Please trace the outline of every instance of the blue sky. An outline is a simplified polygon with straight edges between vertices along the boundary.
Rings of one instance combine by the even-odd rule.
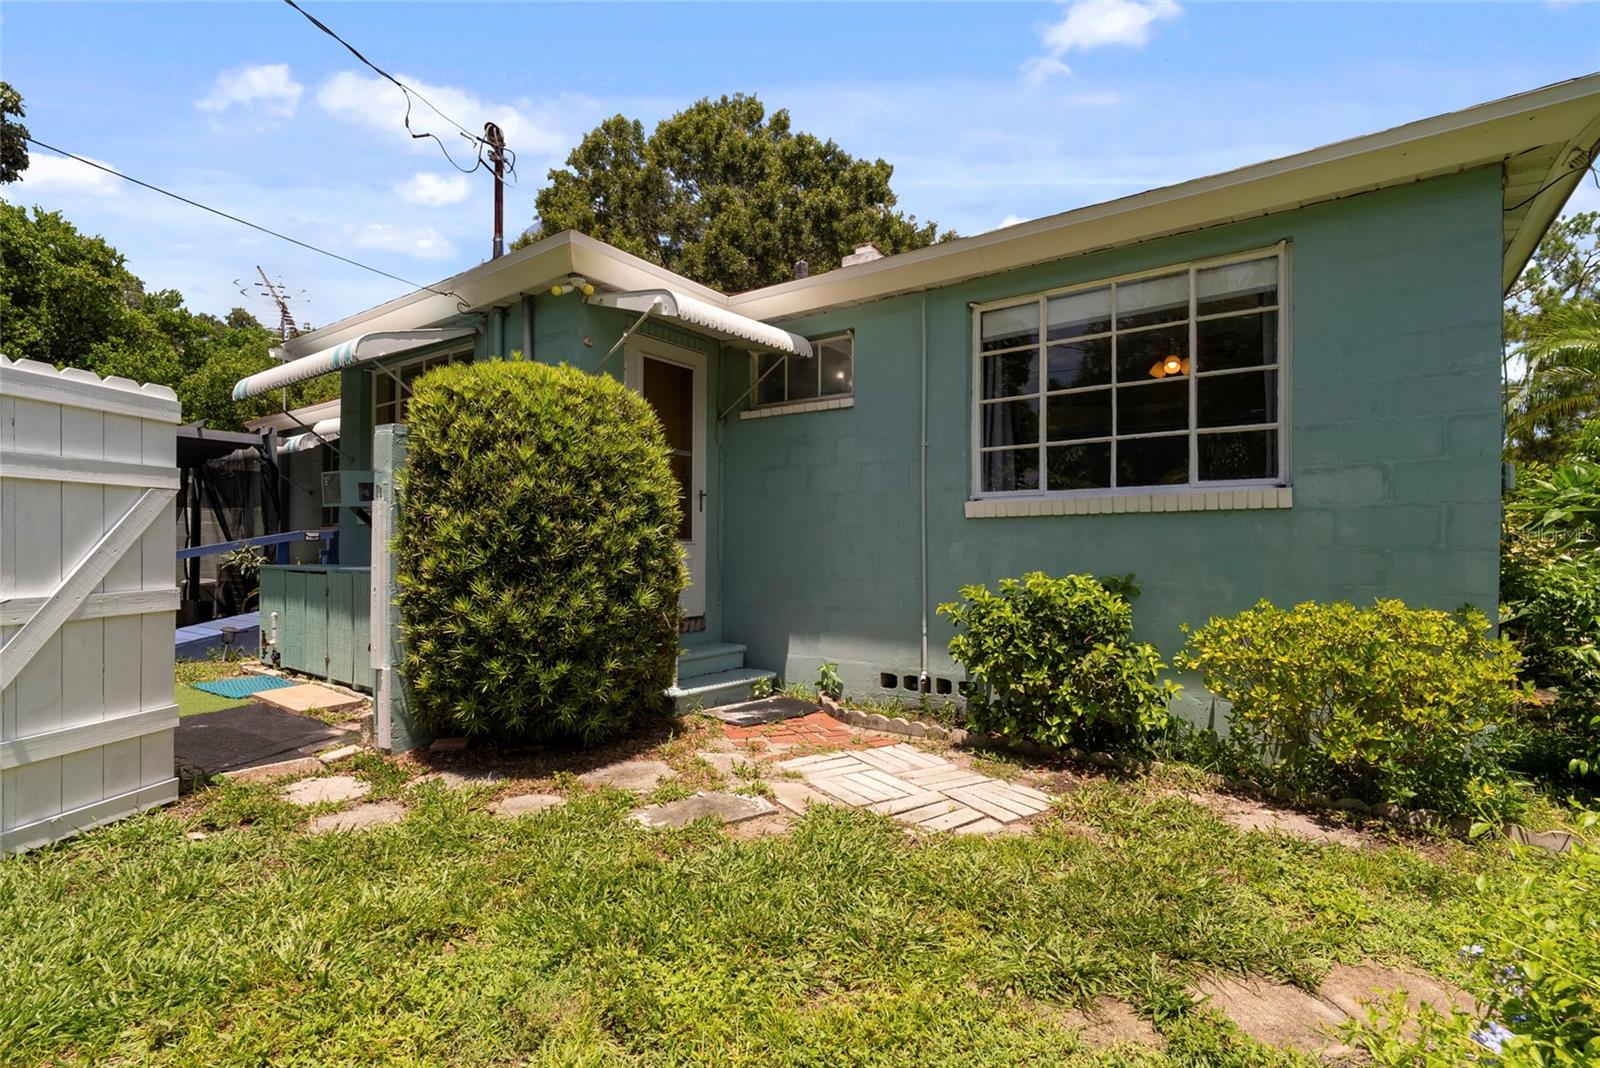
[[[744,91],[791,112],[795,126],[893,163],[901,208],[969,234],[1354,136],[1600,69],[1600,5],[1580,2],[1500,4],[1234,4],[1139,0],[1055,4],[739,5],[306,4],[370,57],[472,128],[498,120],[520,158],[521,183],[507,194],[507,233],[528,225],[544,174],[601,118],[619,112],[651,124],[703,96]],[[430,282],[488,258],[491,186],[485,175],[457,176],[429,142],[413,143],[402,127],[402,97],[284,4],[36,4],[7,2],[0,26],[0,71],[25,97],[33,136],[418,282]],[[241,302],[268,319],[265,301],[237,293],[259,264],[288,283],[304,317],[319,325],[402,293],[405,286],[320,258],[35,149],[33,170],[5,198],[57,210],[116,245],[150,286],[179,288],[197,309],[220,312]],[[1600,191],[1587,182],[1572,206],[1600,208]],[[441,119],[419,111],[416,126],[446,132]]]

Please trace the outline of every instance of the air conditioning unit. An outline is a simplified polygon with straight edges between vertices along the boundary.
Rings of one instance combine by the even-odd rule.
[[[353,472],[329,471],[321,473],[321,486],[322,506],[326,508],[348,507],[353,508],[364,508],[370,506],[374,498],[374,485],[372,473],[368,471]],[[344,474],[353,474],[356,479],[354,486],[355,491],[353,496],[347,496],[344,492],[345,483]]]

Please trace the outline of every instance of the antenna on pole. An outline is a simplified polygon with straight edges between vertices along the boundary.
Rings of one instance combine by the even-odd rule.
[[[268,277],[258,264],[258,273],[267,293],[279,309],[279,331],[281,340],[287,340],[298,333],[299,329],[289,309],[287,296]]]
[[[504,134],[494,122],[486,122],[484,126],[484,139],[489,146],[489,158],[492,163],[495,186],[494,191],[493,259],[501,257],[504,251],[503,232],[504,171],[506,158]]]

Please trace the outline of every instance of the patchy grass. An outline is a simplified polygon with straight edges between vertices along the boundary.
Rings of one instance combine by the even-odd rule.
[[[249,702],[245,699],[226,698],[195,689],[191,684],[180,683],[175,686],[175,699],[180,717],[210,713],[240,706]]]
[[[618,790],[585,791],[567,772],[540,771],[571,799],[566,805],[522,820],[495,821],[482,810],[491,790],[403,789],[415,766],[362,755],[344,769],[373,783],[373,798],[403,795],[411,811],[402,823],[353,835],[305,835],[306,812],[276,798],[275,787],[217,783],[175,808],[148,813],[0,865],[0,1062],[580,1064],[1278,1065],[1303,1063],[1257,1045],[1188,1000],[1185,981],[1206,970],[1250,972],[1311,986],[1335,960],[1409,962],[1450,978],[1460,946],[1517,869],[1495,845],[1392,843],[1361,851],[1233,830],[1158,779],[1081,780],[1032,837],[910,839],[889,820],[831,807],[814,808],[785,835],[742,839],[703,825],[651,833],[622,819],[636,799]],[[1126,999],[1165,1036],[1167,1052],[1093,1049],[1064,1021],[1102,993]],[[664,741],[655,754],[686,766],[698,739],[695,728]],[[739,771],[745,790],[762,782]]]

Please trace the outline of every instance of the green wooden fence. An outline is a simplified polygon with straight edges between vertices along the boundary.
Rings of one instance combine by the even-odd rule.
[[[264,638],[270,637],[276,612],[276,648],[279,667],[368,690],[372,688],[369,645],[370,570],[360,567],[311,566],[264,566],[260,575],[261,632]],[[268,660],[274,650],[267,649]]]

